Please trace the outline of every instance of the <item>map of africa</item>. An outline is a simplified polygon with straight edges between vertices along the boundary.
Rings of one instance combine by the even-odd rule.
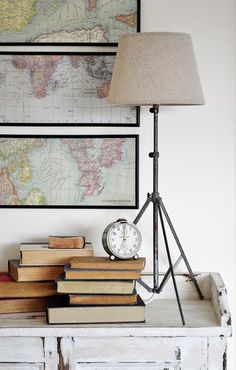
[[[0,23],[0,43],[87,43],[91,44],[96,43],[117,43],[120,37],[124,32],[137,32],[137,0],[13,0],[1,0]]]
[[[136,207],[136,177],[137,165],[136,161],[137,143],[136,136],[104,137],[43,137],[39,136],[33,137],[23,137],[6,136],[0,138],[0,206],[44,206],[69,206],[82,207],[86,206],[101,207]]]
[[[97,55],[90,53],[63,54],[59,53],[51,54],[44,53],[34,54],[15,54],[0,53],[0,123],[18,124],[61,125],[108,125],[124,124],[133,125],[137,124],[136,107],[124,107],[108,104],[107,99],[111,81],[115,57],[114,53]]]

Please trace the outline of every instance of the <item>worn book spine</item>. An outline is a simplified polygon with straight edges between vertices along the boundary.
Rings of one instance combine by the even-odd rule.
[[[48,248],[48,244],[37,243],[33,244],[29,243],[22,243],[20,249],[20,265],[24,266],[31,265],[37,266],[38,265],[63,265],[69,262],[73,257],[77,256],[82,257],[89,256],[93,256],[93,248],[91,243],[86,243],[84,248],[78,249],[53,249]]]
[[[145,305],[140,296],[138,295],[137,304],[131,305],[106,305],[108,306],[100,305],[84,305],[70,306],[68,301],[68,297],[63,298],[59,296],[59,299],[50,297],[47,302],[47,316],[49,324],[94,323],[105,323],[140,322],[145,322]]]
[[[20,313],[37,312],[44,312],[46,308],[46,298],[20,298],[14,299],[16,298],[12,298],[10,299],[0,299],[0,314]]]
[[[111,261],[109,257],[99,257],[91,256],[93,257],[88,257],[81,259],[77,257],[73,257],[70,262],[71,268],[84,269],[92,269],[99,270],[97,269],[108,270],[140,270],[140,271],[144,269],[146,260],[143,257],[135,260],[136,259],[120,260],[112,260]]]
[[[62,249],[79,249],[84,248],[85,244],[85,237],[83,236],[49,236],[48,241],[48,246],[49,248]]]
[[[125,304],[129,305],[136,304],[137,302],[137,294],[123,295],[115,295],[109,294],[99,295],[93,294],[95,295],[87,295],[83,294],[85,295],[69,295],[69,304],[72,305],[116,305]]]
[[[93,280],[91,279],[100,280],[128,280],[139,279],[141,275],[139,271],[120,271],[114,270],[116,271],[108,270],[79,270],[81,271],[75,270],[77,271],[69,270],[65,270],[65,279],[71,280],[75,279],[84,280]]]
[[[57,266],[59,265],[53,266],[20,266],[20,260],[9,260],[8,263],[8,270],[10,275],[15,281],[20,282],[26,282],[33,281],[31,282],[40,281],[55,281],[55,280],[64,270],[64,266]]]
[[[9,274],[8,275],[10,280],[0,280],[0,298],[19,298],[44,297],[56,294],[57,293],[56,286],[55,282],[16,282],[11,278]]]
[[[60,276],[57,280],[57,289],[58,293],[79,294],[132,294],[134,290],[135,286],[135,280],[65,280],[63,276]]]

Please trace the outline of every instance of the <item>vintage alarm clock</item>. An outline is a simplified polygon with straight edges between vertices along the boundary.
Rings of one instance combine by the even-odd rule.
[[[116,258],[123,259],[127,259],[132,258],[136,259],[140,256],[137,255],[141,245],[141,234],[137,227],[134,224],[130,223],[125,219],[118,219],[118,220],[109,224],[105,229],[102,236],[102,243],[105,250],[110,256],[110,258],[114,260]]]

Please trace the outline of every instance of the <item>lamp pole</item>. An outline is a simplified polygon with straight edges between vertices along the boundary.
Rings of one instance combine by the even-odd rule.
[[[153,105],[149,112],[153,113],[154,121],[154,146],[153,144],[154,151],[151,153],[149,153],[149,157],[153,158],[153,191],[152,195],[153,209],[153,271],[154,273],[153,280],[154,278],[153,287],[154,292],[157,292],[159,285],[159,272],[158,265],[159,265],[158,256],[158,212],[159,214],[158,207],[159,192],[158,185],[159,185],[158,180],[158,161],[159,157],[158,144],[159,135],[158,134],[158,123],[159,105]]]
[[[142,279],[139,279],[139,283],[150,292],[160,294],[171,275],[173,283],[179,310],[183,325],[185,325],[185,321],[182,309],[174,272],[175,269],[181,261],[183,259],[191,277],[191,279],[196,289],[200,299],[204,298],[199,287],[183,249],[173,226],[159,193],[158,164],[159,160],[158,137],[158,123],[159,105],[155,104],[150,108],[150,112],[153,114],[154,132],[153,152],[149,153],[149,157],[153,159],[153,194],[148,193],[146,202],[143,206],[133,222],[135,224],[137,224],[150,203],[153,202],[153,288],[149,287]],[[160,277],[159,268],[159,234],[158,229],[159,219],[160,217],[160,224],[164,240],[169,264],[169,268],[162,279],[161,283],[159,283],[159,275]],[[174,238],[181,255],[173,265],[172,261],[165,226],[164,217]]]

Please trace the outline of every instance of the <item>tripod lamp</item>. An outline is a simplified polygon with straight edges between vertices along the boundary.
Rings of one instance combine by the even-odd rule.
[[[158,184],[158,162],[159,158],[158,145],[158,120],[159,106],[166,105],[170,106],[185,105],[204,105],[204,99],[190,35],[184,33],[162,32],[146,33],[126,34],[121,37],[118,48],[112,79],[109,95],[109,102],[113,104],[140,106],[146,105],[151,107],[150,111],[153,115],[154,129],[154,149],[149,155],[153,160],[153,192],[147,195],[147,199],[134,221],[136,225],[151,202],[153,206],[153,223],[152,227],[153,239],[153,287],[149,287],[144,281],[139,281],[149,292],[160,293],[171,276],[172,278],[179,310],[183,325],[185,321],[179,297],[174,271],[182,259],[185,263],[200,299],[204,299],[172,223],[159,193]],[[158,227],[159,223],[162,231],[168,259],[169,267],[161,282],[159,271],[159,236]],[[173,265],[166,231],[166,223],[173,236],[180,253],[179,257]]]

